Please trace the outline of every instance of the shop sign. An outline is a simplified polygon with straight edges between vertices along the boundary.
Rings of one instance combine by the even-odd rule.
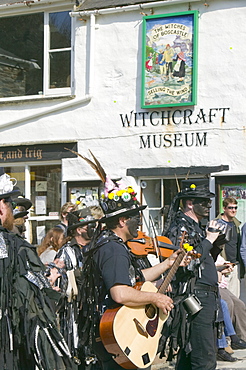
[[[0,147],[0,163],[19,162],[25,162],[32,161],[36,162],[54,160],[60,160],[63,158],[73,158],[77,156],[65,148],[77,151],[77,142],[69,143],[62,143],[46,144],[24,145],[14,146]]]
[[[220,107],[216,108],[202,109],[197,110],[187,109],[183,109],[143,111],[137,112],[132,111],[125,114],[120,114],[120,120],[123,128],[143,128],[143,133],[139,137],[139,149],[166,148],[177,147],[208,146],[209,137],[209,133],[207,129],[201,131],[200,126],[198,131],[192,130],[191,128],[206,124],[206,127],[211,124],[222,124],[226,123],[227,114],[230,108],[224,107]],[[146,134],[144,132],[145,128],[153,132]],[[173,127],[179,128],[178,132],[173,130]]]

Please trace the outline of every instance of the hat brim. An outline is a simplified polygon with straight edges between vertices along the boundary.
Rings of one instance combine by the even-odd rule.
[[[184,194],[180,194],[178,197],[178,198],[183,199],[189,199],[196,198],[205,199],[209,199],[215,197],[215,194],[211,192],[204,193],[200,193],[191,192]]]
[[[70,226],[68,226],[67,231],[68,232],[80,227],[83,227],[91,223],[96,223],[96,222],[101,220],[97,219],[91,219],[93,220],[89,220],[84,222],[79,222]]]
[[[14,190],[10,192],[2,194],[0,194],[0,200],[3,199],[11,198],[12,201],[14,197],[16,197],[21,194],[20,190],[16,190],[18,189]]]
[[[19,212],[15,214],[14,215],[14,219],[22,218],[28,215],[29,212],[27,211],[21,211],[23,212]]]
[[[98,221],[102,223],[106,222],[106,221],[116,217],[125,217],[133,215],[143,210],[147,207],[147,205],[143,205],[141,206],[126,210],[122,210],[121,212],[118,211],[107,214]]]
[[[13,202],[14,202],[19,206],[24,206],[26,210],[30,209],[32,205],[32,203],[29,199],[25,198],[12,198]]]

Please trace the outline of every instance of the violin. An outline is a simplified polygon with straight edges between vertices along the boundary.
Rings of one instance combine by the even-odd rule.
[[[178,249],[178,247],[174,246],[169,238],[168,238],[164,236],[158,236],[156,237],[157,241],[153,238],[146,235],[145,232],[139,231],[138,232],[138,237],[127,242],[128,247],[130,248],[132,253],[139,257],[143,257],[148,255],[149,253],[157,256],[161,255],[161,257],[166,258],[170,256],[174,251]]]

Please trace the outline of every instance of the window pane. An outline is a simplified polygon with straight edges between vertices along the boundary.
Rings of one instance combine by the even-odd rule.
[[[54,220],[38,221],[33,220],[31,223],[31,232],[30,243],[34,245],[38,245],[41,243],[43,235],[44,237],[48,231],[59,223],[59,221],[58,220]],[[39,234],[38,232],[37,234],[37,228],[39,227],[43,227],[43,232]]]
[[[60,208],[61,190],[61,168],[59,165],[55,166],[49,165],[51,166],[31,166],[30,170],[31,176],[31,199],[34,206],[32,216],[49,216],[50,212],[59,212]]]
[[[25,193],[25,169],[22,165],[21,167],[17,166],[13,166],[11,167],[5,167],[4,170],[10,177],[16,179],[17,183],[16,185],[20,190],[21,194],[24,195]],[[14,181],[13,181],[14,183],[16,182]]]
[[[83,208],[86,206],[94,205],[97,206],[99,205],[98,194],[98,189],[97,182],[94,182],[94,184],[90,186],[81,186],[81,182],[78,186],[74,187],[70,187],[70,184],[68,189],[69,195],[69,201],[70,201],[78,206],[78,209]]]
[[[159,179],[155,180],[145,180],[146,185],[144,189],[142,190],[143,194],[143,204],[147,204],[149,208],[156,208],[156,207],[160,208],[161,206],[161,180]]]
[[[0,97],[8,97],[39,94],[38,92],[43,90],[43,38],[44,26],[43,13],[36,14],[26,15],[4,18],[0,18]]]
[[[49,17],[50,33],[50,49],[56,49],[70,47],[71,45],[71,17],[70,17],[68,12],[60,12],[58,13],[50,13]]]
[[[71,58],[71,52],[69,51],[66,51],[62,52],[56,52],[50,53],[50,88],[59,88],[70,87],[70,80]]]

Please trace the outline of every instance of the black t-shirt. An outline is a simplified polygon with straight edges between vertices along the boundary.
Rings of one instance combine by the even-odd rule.
[[[99,273],[102,281],[102,297],[105,297],[105,301],[103,302],[107,308],[116,305],[110,295],[110,290],[114,285],[118,284],[130,286],[134,286],[136,282],[136,276],[134,266],[132,265],[131,258],[129,251],[127,247],[120,238],[118,238],[114,233],[113,238],[108,240],[108,241],[98,248],[97,252],[94,255],[94,260],[96,264],[96,269],[95,273]]]
[[[213,246],[205,237],[204,231],[197,222],[180,211],[177,215],[173,223],[166,234],[167,237],[170,238],[174,245],[179,246],[179,239],[182,234],[182,230],[183,226],[188,232],[188,240],[189,244],[193,246],[196,252],[201,254],[200,261],[201,262],[200,269],[200,275],[198,272],[197,283],[202,284],[214,286],[218,286],[218,278],[216,269],[215,264],[210,252]]]

